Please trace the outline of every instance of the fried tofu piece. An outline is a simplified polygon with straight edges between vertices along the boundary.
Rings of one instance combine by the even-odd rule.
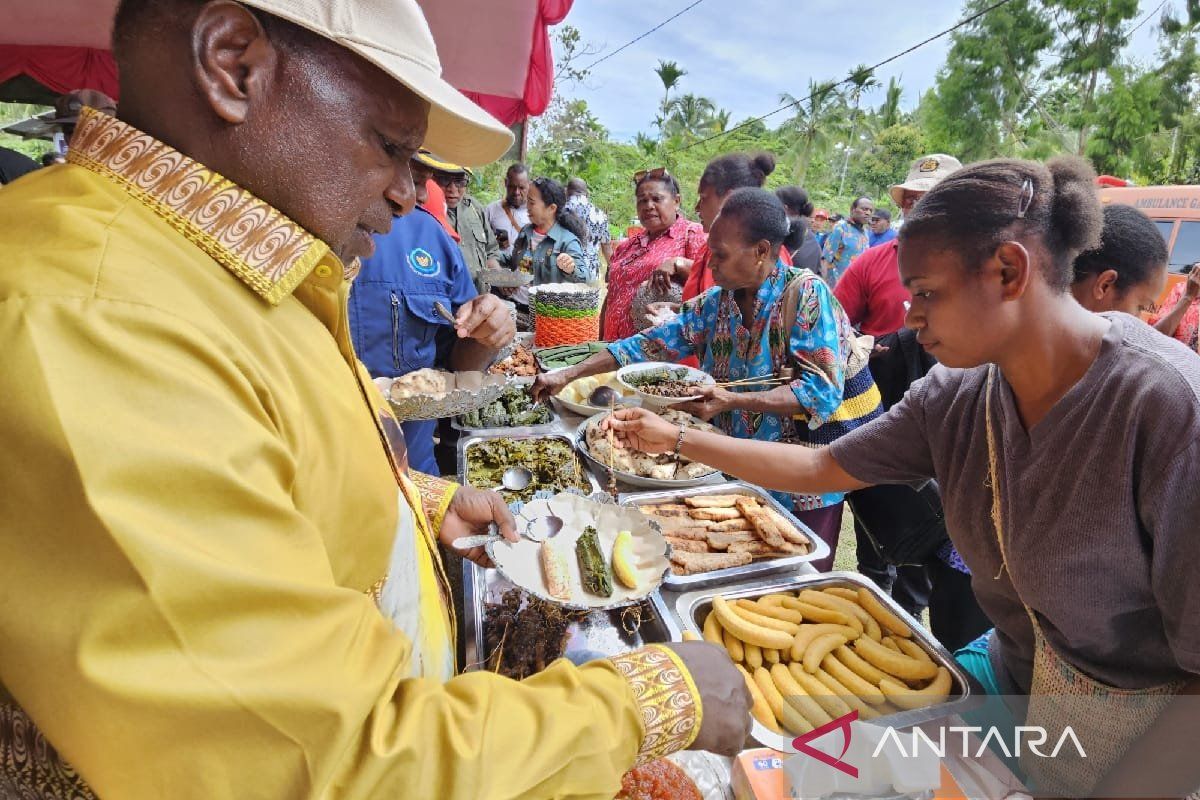
[[[733,508],[740,495],[699,495],[701,496],[689,497],[684,498],[684,503],[691,508]]]
[[[811,543],[808,537],[800,531],[790,522],[774,509],[769,507],[764,507],[764,511],[774,522],[778,530],[785,539],[793,544],[801,546],[808,552],[811,547]]]
[[[710,531],[706,538],[707,546],[713,550],[726,551],[733,543],[759,541],[756,533],[752,531],[742,531],[727,533]]]
[[[749,553],[703,553],[673,552],[671,560],[677,571],[683,574],[692,574],[745,565],[751,563],[754,557]]]
[[[701,520],[720,521],[739,519],[743,515],[736,508],[728,507],[730,508],[692,508],[689,515],[694,519]]]
[[[708,552],[708,546],[706,542],[702,540],[695,540],[668,536],[664,539],[671,545],[673,552],[683,552],[704,553]]]
[[[780,550],[785,542],[785,538],[779,530],[774,521],[765,511],[761,505],[754,498],[740,498],[737,503],[738,510],[751,522],[762,541],[775,550]]]
[[[708,522],[707,527],[710,531],[719,532],[736,532],[740,531],[751,532],[754,530],[753,526],[750,521],[741,516],[740,518],[720,521],[712,521]]]
[[[663,527],[664,536],[669,537],[699,541],[706,541],[707,537],[710,532],[705,527],[689,528],[679,528]]]
[[[728,550],[729,554],[747,554],[757,557],[775,557],[785,555],[804,554],[808,551],[801,546],[784,541],[779,547],[774,547],[762,541],[752,541],[748,542],[735,542],[729,545]]]

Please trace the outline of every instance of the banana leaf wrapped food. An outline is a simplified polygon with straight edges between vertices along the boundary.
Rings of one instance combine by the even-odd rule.
[[[612,573],[600,545],[598,533],[595,528],[588,526],[576,542],[576,553],[581,571],[582,586],[588,592],[601,597],[611,597],[613,593]]]

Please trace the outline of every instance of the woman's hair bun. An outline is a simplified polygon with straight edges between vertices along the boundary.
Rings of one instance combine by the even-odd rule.
[[[1050,210],[1049,225],[1062,248],[1075,253],[1093,249],[1100,246],[1103,227],[1103,208],[1098,198],[1096,186],[1096,173],[1087,161],[1076,156],[1059,156],[1048,161],[1045,165],[1053,180],[1053,198]]]
[[[773,154],[764,151],[756,154],[752,157],[752,161],[754,168],[762,173],[764,178],[769,175],[774,171],[776,164],[776,160]]]

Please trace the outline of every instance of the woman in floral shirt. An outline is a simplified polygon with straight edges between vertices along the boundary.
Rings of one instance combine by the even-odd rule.
[[[1181,341],[1194,351],[1200,351],[1200,262],[1193,265],[1186,281],[1177,282],[1162,304],[1165,312],[1151,322],[1160,331]]]
[[[638,217],[644,230],[620,243],[614,251],[609,270],[608,292],[603,313],[603,339],[612,340],[628,337],[647,326],[646,320],[633,315],[634,300],[640,287],[653,276],[664,276],[682,286],[683,280],[674,278],[685,267],[690,267],[704,249],[706,238],[702,225],[688,220],[679,212],[680,192],[676,179],[665,170],[659,169],[640,175],[635,186]]]
[[[730,193],[708,235],[709,265],[717,285],[687,304],[673,320],[612,344],[576,367],[539,376],[532,389],[538,399],[554,393],[576,378],[608,371],[625,364],[650,361],[676,362],[695,354],[703,370],[719,381],[778,375],[782,368],[792,368],[795,380],[773,389],[754,385],[729,389],[705,387],[702,400],[677,407],[711,421],[731,437],[821,445],[831,442],[881,413],[880,396],[868,369],[862,369],[847,381],[846,369],[853,332],[842,309],[825,284],[809,270],[787,268],[778,261],[780,245],[790,229],[785,209],[772,192],[746,187]],[[843,495],[775,495],[835,550],[840,526]],[[795,323],[785,332],[785,321],[792,313],[785,302],[788,286],[796,283]],[[828,570],[833,555],[815,567]]]

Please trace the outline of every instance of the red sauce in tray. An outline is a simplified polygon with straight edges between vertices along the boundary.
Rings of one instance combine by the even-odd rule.
[[[679,766],[666,759],[659,759],[626,772],[622,780],[622,789],[616,800],[702,800],[701,794],[693,781]]]

